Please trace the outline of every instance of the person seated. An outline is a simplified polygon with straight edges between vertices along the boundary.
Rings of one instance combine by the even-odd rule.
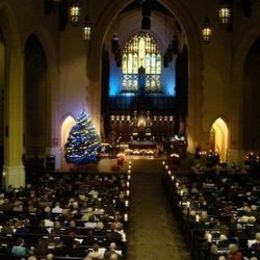
[[[63,212],[63,208],[60,207],[60,203],[58,201],[57,203],[56,201],[55,206],[56,207],[52,208],[51,212],[55,214],[61,214]]]
[[[47,254],[46,259],[49,260],[53,260],[54,259],[54,255],[52,253],[48,253],[50,254]]]
[[[116,251],[117,247],[116,243],[112,242],[112,244],[111,242],[109,246],[109,250],[107,250],[104,254],[104,259],[111,259],[111,258],[112,255],[116,255],[118,257],[116,258],[112,258],[113,259],[120,259],[123,257],[118,253]]]
[[[92,196],[93,200],[94,199],[98,198],[99,193],[100,192],[96,191],[93,187],[90,192],[89,191],[88,195]]]
[[[12,211],[17,212],[22,212],[23,210],[23,204],[20,200],[16,200],[13,205]]]
[[[29,253],[29,249],[24,246],[24,239],[20,238],[18,238],[16,242],[16,246],[15,244],[11,249],[11,255],[17,257],[27,257]]]
[[[71,232],[75,232],[76,233],[77,228],[75,220],[70,220],[68,224],[68,230],[67,228],[69,234],[70,231]]]
[[[13,207],[13,203],[11,202],[10,201],[8,198],[5,198],[4,201],[0,206],[0,210],[6,212],[6,213],[11,212]]]
[[[123,224],[119,221],[118,217],[116,216],[114,220],[111,224],[112,231],[113,230],[121,230],[123,228]]]
[[[98,244],[97,243],[93,244],[93,245],[92,249],[84,259],[85,260],[101,259],[104,259],[103,253],[101,251]]]
[[[16,229],[14,233],[14,234],[16,237],[21,236],[23,236],[29,233],[30,232],[29,228],[26,227],[22,221],[17,220],[15,223],[15,229]]]
[[[109,258],[109,260],[116,260],[121,259],[119,255],[115,253],[112,253]]]
[[[65,256],[66,254],[66,248],[64,246],[62,239],[59,237],[54,237],[54,248],[53,252],[54,256]]]
[[[222,234],[221,234],[219,238],[219,241],[218,246],[221,247],[228,247],[229,243],[229,241],[226,235]]]
[[[90,219],[94,214],[93,209],[89,207],[90,208],[87,208],[85,213],[82,215],[81,220],[85,221],[89,221]]]
[[[209,260],[217,260],[218,258],[218,246],[215,244],[211,244],[210,249],[210,251]]]
[[[39,239],[34,251],[36,255],[40,255],[42,256],[47,254],[48,252],[48,246],[49,242],[47,237],[43,237]]]
[[[233,260],[242,260],[244,259],[242,253],[238,250],[238,246],[235,244],[229,244],[228,248],[229,250],[228,255],[228,259]]]
[[[72,248],[73,246],[76,235],[75,231],[71,231],[67,234],[69,235],[63,238],[64,244],[66,248]]]
[[[255,237],[256,241],[253,245],[252,243],[251,249],[255,251],[258,251],[260,254],[260,233],[259,232],[255,234]]]
[[[218,257],[218,260],[226,260],[228,259],[224,256],[222,255]]]
[[[45,218],[44,221],[44,226],[47,227],[53,227],[54,226],[54,222],[52,221],[50,217],[49,218]]]
[[[77,257],[84,258],[86,256],[86,252],[83,247],[82,249],[80,246],[81,245],[79,241],[75,239],[73,243],[73,244],[72,248],[68,248],[67,252],[70,257]]]

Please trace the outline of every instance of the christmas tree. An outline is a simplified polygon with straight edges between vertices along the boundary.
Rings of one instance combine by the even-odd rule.
[[[100,145],[100,141],[99,137],[96,132],[94,125],[93,125],[89,116],[86,112],[82,111],[79,116],[77,120],[77,124],[71,129],[68,139],[68,141],[65,147],[65,158],[68,163],[79,164],[85,164],[97,161],[98,157],[98,152]]]

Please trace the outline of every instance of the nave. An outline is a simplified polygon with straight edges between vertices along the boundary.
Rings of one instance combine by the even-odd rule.
[[[128,237],[128,260],[152,260],[156,259],[161,260],[171,259],[178,260],[189,260],[189,254],[183,241],[181,234],[170,205],[162,188],[161,181],[161,175],[162,169],[161,160],[132,160],[131,192]]]

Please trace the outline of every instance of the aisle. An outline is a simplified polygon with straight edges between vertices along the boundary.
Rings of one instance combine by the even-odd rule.
[[[189,260],[188,254],[182,240],[177,224],[174,220],[172,212],[161,186],[161,165],[159,160],[136,160],[132,162],[131,197],[130,201],[131,207],[129,229],[128,260]]]

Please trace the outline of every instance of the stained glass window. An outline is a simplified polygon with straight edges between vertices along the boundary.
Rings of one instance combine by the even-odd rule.
[[[141,66],[145,68],[145,92],[161,92],[161,69],[162,61],[161,56],[158,44],[153,36],[148,33],[143,33],[138,33],[132,36],[127,42],[124,49],[122,59],[122,71],[123,75],[122,82],[122,90],[128,92],[134,92],[138,91],[138,70]]]

